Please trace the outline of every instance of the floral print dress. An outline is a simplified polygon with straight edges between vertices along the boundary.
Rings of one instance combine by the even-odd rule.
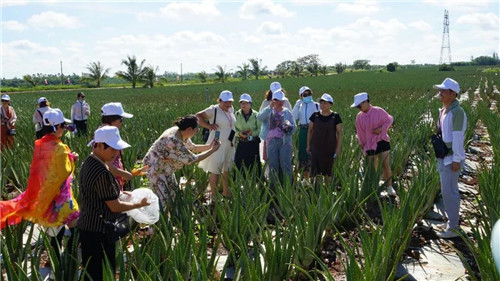
[[[175,176],[175,171],[179,170],[185,165],[189,164],[195,161],[197,157],[191,150],[194,149],[194,145],[190,139],[184,142],[176,136],[179,129],[176,125],[163,132],[161,136],[155,141],[147,153],[143,160],[143,164],[150,166],[147,175],[150,186],[159,198],[162,207],[165,207],[165,203],[174,199],[175,193],[179,188],[177,180]]]

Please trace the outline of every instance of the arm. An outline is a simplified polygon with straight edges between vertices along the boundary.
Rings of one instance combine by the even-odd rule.
[[[255,124],[256,128],[257,129],[253,130],[252,135],[254,137],[258,137],[260,135],[262,124],[262,123],[255,115]]]
[[[292,115],[290,110],[289,109],[286,113],[286,118],[290,123],[291,130],[289,131],[292,136],[296,131],[297,125],[296,127],[296,122]]]
[[[71,122],[74,123],[75,109],[75,105],[73,104],[71,108]]]
[[[297,120],[299,119],[299,113],[300,105],[302,104],[302,100],[300,98],[296,103],[293,108],[292,113],[294,119]]]
[[[193,152],[198,153],[206,151],[210,149],[211,148],[211,144],[206,144],[204,145],[194,145],[194,147]]]
[[[115,213],[119,213],[146,206],[150,205],[151,204],[147,202],[147,198],[143,198],[140,202],[135,203],[129,202],[119,201],[121,200],[117,199],[105,201],[106,204],[111,211]]]
[[[454,171],[458,171],[460,167],[460,162],[465,160],[464,139],[464,135],[466,128],[466,123],[467,121],[465,113],[463,110],[455,110],[452,114],[452,147],[453,155],[452,157],[456,167],[451,166]]]
[[[195,115],[198,119],[200,126],[207,129],[212,130],[217,130],[218,128],[217,124],[210,124],[206,121],[209,119],[214,116],[209,116],[209,114],[207,114],[207,111],[211,108],[208,108],[204,110],[199,112]]]
[[[382,109],[383,111],[383,122],[381,126],[381,132],[386,134],[388,131],[388,130],[393,123],[394,119],[393,116],[389,115],[386,111]]]
[[[11,111],[11,118],[9,120],[9,124],[12,126],[14,126],[16,121],[17,121],[17,116],[13,107],[10,107]]]
[[[266,107],[258,113],[257,118],[259,120],[263,123],[268,123],[270,114],[272,110],[271,107]]]
[[[90,105],[87,103],[85,103],[85,110],[86,108],[85,114],[86,116],[90,116]]]
[[[337,140],[336,148],[336,152],[335,152],[337,156],[339,156],[341,151],[342,135],[343,131],[342,123],[340,123],[336,125],[336,142]]]
[[[215,152],[220,148],[220,142],[214,139],[210,145],[210,149],[206,151],[203,153],[197,155],[195,161],[194,159],[193,163],[196,163],[205,159],[211,155]]]
[[[365,133],[362,127],[361,120],[360,122],[359,114],[356,119],[356,131],[358,139],[358,141],[364,152],[364,146],[366,143],[366,138]]]
[[[110,171],[113,175],[113,176],[117,177],[117,176],[121,177],[126,181],[130,181],[133,177],[133,175],[129,172],[125,170],[121,169],[118,168],[113,165],[113,161],[111,161],[106,163],[108,166]]]
[[[309,122],[308,128],[307,141],[307,147],[306,149],[307,153],[311,153],[310,149],[310,145],[312,137],[314,130],[314,122]]]

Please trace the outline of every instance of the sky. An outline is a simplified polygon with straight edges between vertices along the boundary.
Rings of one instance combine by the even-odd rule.
[[[268,69],[274,69],[279,63],[311,54],[318,54],[322,64],[333,65],[339,62],[350,64],[357,59],[367,59],[372,64],[384,65],[391,62],[410,64],[439,63],[442,42],[444,9],[449,11],[449,34],[452,61],[468,61],[473,57],[499,53],[500,37],[499,1],[442,1],[432,0],[410,1],[278,1],[265,0],[243,1],[78,1],[27,1],[1,0],[1,77],[10,78],[36,73],[59,74],[61,60],[64,74],[83,74],[90,62],[99,62],[113,73],[126,68],[120,62],[127,57],[135,55],[139,61],[146,60],[145,65],[158,66],[160,74],[166,71],[180,73],[182,64],[183,73],[205,71],[212,74],[218,64],[230,71],[235,71],[250,58],[259,58]]]

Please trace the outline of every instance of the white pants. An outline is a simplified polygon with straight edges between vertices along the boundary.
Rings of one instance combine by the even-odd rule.
[[[445,166],[442,159],[437,159],[437,168],[440,175],[441,189],[442,194],[444,203],[445,211],[448,217],[448,229],[458,229],[459,225],[459,220],[460,198],[458,186],[458,181],[460,173],[460,170],[456,172],[452,172],[451,164]],[[463,166],[463,163],[460,164]]]

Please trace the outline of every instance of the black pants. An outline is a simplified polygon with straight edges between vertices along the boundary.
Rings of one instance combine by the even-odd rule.
[[[260,177],[261,170],[260,163],[259,145],[260,141],[257,137],[257,140],[248,141],[244,142],[242,141],[238,142],[238,143],[235,155],[235,163],[237,168],[240,172],[244,172],[244,167],[250,171],[253,169],[256,169],[257,177]]]
[[[76,125],[77,133],[78,134],[86,134],[87,132],[87,120],[74,120],[74,124]]]
[[[105,233],[84,231],[84,230],[79,229],[82,254],[82,266],[86,267],[87,274],[93,279],[90,279],[86,274],[84,280],[92,280],[96,281],[103,280],[103,269],[102,264],[107,256],[113,272],[115,272],[116,264],[115,256],[116,244],[108,242]]]
[[[59,232],[56,237],[51,237],[50,242],[50,244],[54,250],[56,255],[60,262],[61,250],[61,248],[64,236],[65,231],[65,227],[63,227]],[[71,234],[72,235],[68,238],[67,243],[65,246],[66,251],[69,255],[73,255],[73,245],[75,233],[75,228],[70,228]]]

